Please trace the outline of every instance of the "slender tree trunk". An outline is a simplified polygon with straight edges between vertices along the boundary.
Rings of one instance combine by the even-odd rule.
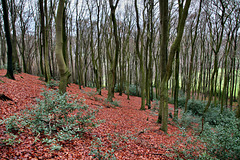
[[[112,60],[111,67],[109,74],[109,82],[108,99],[109,101],[113,101],[112,99],[114,96],[114,89],[116,81],[116,71],[118,60],[120,49],[120,44],[118,34],[117,23],[115,15],[116,8],[118,4],[119,0],[117,0],[116,4],[114,6],[113,4],[113,0],[109,0],[109,4],[111,9],[111,18],[113,25],[113,30],[115,41],[116,48],[114,56]]]
[[[49,64],[49,55],[48,40],[49,30],[47,8],[47,0],[45,0],[44,8],[45,14],[44,16],[43,12],[43,9],[42,12],[42,16],[41,14],[42,20],[40,21],[43,21],[41,25],[44,25],[42,26],[43,28],[42,32],[43,38],[44,54],[45,71],[45,81],[48,83],[51,79]],[[45,16],[45,23],[44,22],[44,18]],[[44,3],[42,2],[41,2],[42,4]],[[43,0],[39,0],[41,1]],[[46,23],[46,26],[45,24]]]
[[[174,120],[177,121],[178,119],[178,101],[179,85],[179,50],[177,50],[176,55],[175,70],[175,86],[174,90],[175,88],[174,95]]]
[[[62,25],[62,31],[63,45],[62,44],[63,49],[62,50],[65,63],[68,68],[69,66],[69,57],[67,51],[68,53],[68,48],[67,43],[68,39],[67,38],[67,33],[66,18],[66,13],[67,15],[66,11],[67,9],[65,5],[63,10]],[[66,3],[66,2],[67,1],[63,2]]]
[[[202,0],[200,0],[200,2],[198,14],[196,26],[195,30],[194,37],[192,37],[192,32],[191,35],[191,41],[192,39],[191,43],[192,41],[191,46],[191,52],[192,50],[190,61],[190,67],[188,76],[187,85],[187,90],[186,90],[187,92],[186,97],[185,108],[184,112],[187,112],[187,108],[188,100],[190,99],[190,95],[192,82],[192,78],[193,66],[193,62],[195,54],[195,44],[197,36],[198,30],[198,24],[199,24],[202,5]]]
[[[139,17],[137,5],[137,0],[135,0],[135,6],[136,16],[137,26],[137,30],[136,47],[136,53],[140,61],[140,65],[141,81],[141,105],[140,110],[145,110],[145,73],[144,68],[143,55],[142,51],[139,51],[140,33],[141,35],[140,30]]]
[[[127,78],[127,90],[126,88],[127,92],[127,100],[130,100],[130,95],[129,97],[130,93],[130,89],[129,91],[130,85],[130,55],[129,51],[128,51],[127,60],[127,65],[128,63],[127,67],[128,65]],[[128,44],[128,50],[129,50],[129,42]]]

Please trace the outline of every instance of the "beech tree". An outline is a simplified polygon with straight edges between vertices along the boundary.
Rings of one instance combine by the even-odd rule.
[[[190,100],[190,96],[192,81],[193,75],[192,77],[193,71],[193,62],[196,50],[195,52],[195,44],[197,37],[198,31],[198,27],[200,19],[201,12],[202,6],[202,0],[200,0],[199,10],[198,12],[196,24],[194,34],[193,36],[191,32],[191,53],[190,64],[187,83],[187,88],[186,92],[187,91],[186,95],[185,110],[183,111],[187,112],[187,106],[189,98]],[[191,26],[191,31],[193,27],[193,25],[192,27],[193,23]],[[192,23],[194,22],[193,20]]]
[[[141,32],[139,18],[139,14],[137,4],[137,0],[135,0],[135,5],[136,17],[137,29],[136,46],[136,53],[140,61],[140,65],[141,81],[141,108],[139,109],[144,110],[145,110],[145,75],[144,64],[143,53],[142,49],[140,52],[139,48],[140,38]]]
[[[41,42],[44,53],[44,58],[45,70],[44,74],[45,72],[45,80],[47,83],[49,82],[51,78],[50,77],[49,60],[48,58],[49,56],[48,41],[49,43],[48,38],[49,33],[48,28],[49,30],[48,25],[48,16],[47,12],[48,14],[47,5],[47,0],[44,1],[44,8],[43,5],[43,0],[39,0],[40,8],[40,13],[41,17],[40,15],[41,21],[41,32],[42,42]]]
[[[63,24],[64,10],[65,0],[59,0],[58,9],[57,8],[56,26],[56,45],[55,49],[56,57],[58,65],[60,75],[60,79],[59,90],[61,93],[65,93],[69,77],[70,77],[71,73],[70,73],[68,68],[64,59],[63,52],[64,47],[63,46],[63,28],[64,30]]]
[[[13,74],[13,70],[12,55],[12,46],[10,30],[8,15],[8,8],[6,0],[2,0],[3,15],[4,23],[5,35],[7,43],[7,48],[8,46],[7,53],[7,70],[6,77],[10,78],[11,79],[15,80],[15,78]]]
[[[190,6],[191,0],[186,0],[185,5],[182,12],[181,18],[178,23],[179,23],[178,32],[176,38],[170,48],[169,54],[169,58],[167,58],[168,36],[168,20],[169,22],[168,15],[168,1],[163,1],[159,0],[160,9],[161,29],[162,38],[161,41],[161,72],[160,93],[160,100],[159,111],[158,122],[161,122],[161,129],[165,132],[167,132],[167,128],[168,110],[168,81],[172,73],[172,63],[174,59],[176,51],[177,51],[179,47],[181,42],[184,29],[185,23],[188,13],[189,8]]]
[[[111,62],[109,74],[108,79],[108,99],[109,101],[113,101],[112,99],[114,96],[114,89],[116,81],[116,69],[118,61],[118,58],[120,50],[120,44],[118,35],[117,22],[116,18],[115,13],[119,0],[116,1],[114,5],[113,0],[109,0],[109,3],[111,11],[111,18],[113,26],[113,31],[115,40],[116,50],[115,48],[115,53],[113,57],[111,57]]]

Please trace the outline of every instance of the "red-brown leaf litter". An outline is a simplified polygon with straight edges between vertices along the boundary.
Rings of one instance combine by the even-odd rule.
[[[95,89],[85,87],[80,90],[78,85],[74,84],[69,84],[67,88],[67,92],[72,95],[76,95],[77,97],[86,99],[85,103],[91,108],[100,108],[96,116],[96,120],[105,120],[97,127],[92,129],[92,131],[81,138],[68,142],[62,144],[62,148],[58,151],[53,151],[39,140],[35,140],[35,136],[29,131],[22,132],[19,136],[22,142],[13,146],[7,145],[0,145],[0,159],[93,159],[93,156],[89,154],[91,150],[91,141],[96,137],[100,138],[103,144],[101,148],[102,152],[114,149],[114,154],[117,159],[176,159],[168,155],[172,155],[175,153],[170,149],[173,147],[177,147],[184,150],[184,147],[192,147],[184,145],[174,146],[176,141],[181,137],[184,142],[184,138],[179,135],[181,132],[179,128],[175,126],[171,119],[169,119],[168,130],[168,134],[166,134],[160,130],[160,124],[156,123],[158,113],[151,110],[140,110],[141,98],[139,97],[130,96],[130,100],[127,100],[127,95],[123,94],[121,97],[117,92],[114,99],[119,102],[120,107],[110,106],[105,100],[107,97],[107,91],[103,89],[102,91],[102,95],[91,95]],[[40,80],[38,76],[21,73],[15,75],[16,80],[11,80],[5,77],[6,70],[0,70],[0,93],[11,99],[11,100],[0,100],[0,118],[1,120],[21,111],[35,103],[36,103],[36,98],[39,98],[43,88],[47,89],[44,81]],[[3,124],[0,127],[0,138],[2,139],[6,138],[4,132],[6,130]],[[169,110],[173,112],[173,105],[169,104]],[[186,135],[194,137],[190,131]]]

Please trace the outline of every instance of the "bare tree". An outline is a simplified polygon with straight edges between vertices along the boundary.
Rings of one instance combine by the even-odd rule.
[[[12,46],[11,39],[10,30],[8,16],[8,7],[6,1],[7,0],[2,0],[3,15],[4,23],[5,35],[7,42],[8,49],[7,53],[8,59],[7,72],[6,77],[10,78],[11,79],[15,80],[13,73],[12,55]]]

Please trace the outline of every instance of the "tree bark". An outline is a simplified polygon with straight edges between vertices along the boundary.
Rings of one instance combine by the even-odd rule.
[[[7,4],[6,0],[2,0],[3,15],[4,23],[5,35],[7,42],[8,49],[7,53],[8,57],[7,69],[7,73],[8,74],[4,75],[10,79],[16,80],[15,79],[15,78],[13,74],[13,70],[12,57],[12,45],[11,40],[10,29],[9,25]]]
[[[65,0],[59,0],[59,4],[57,12],[56,23],[56,45],[55,49],[56,57],[59,69],[60,76],[60,80],[59,89],[60,93],[64,93],[66,92],[66,88],[67,86],[68,80],[71,74],[70,73],[65,62],[63,54],[63,30],[63,16],[64,4]]]
[[[120,50],[120,44],[118,34],[117,23],[115,15],[116,8],[118,4],[119,0],[117,0],[115,5],[113,4],[113,0],[109,0],[109,4],[111,9],[111,18],[113,25],[113,29],[115,41],[116,48],[114,56],[112,60],[111,67],[110,65],[109,80],[108,78],[109,83],[108,88],[109,86],[108,93],[108,99],[111,103],[113,101],[112,99],[114,96],[114,89],[116,81],[116,71],[118,60],[118,58]]]
[[[172,63],[176,52],[180,46],[184,29],[186,19],[188,14],[188,10],[191,2],[191,0],[187,0],[184,7],[181,18],[179,21],[179,28],[176,38],[170,48],[169,58],[167,60],[168,32],[168,0],[164,1],[159,0],[160,10],[161,28],[162,33],[161,46],[161,61],[162,67],[161,74],[160,95],[160,101],[159,110],[162,112],[159,112],[158,122],[162,123],[161,129],[166,133],[167,133],[167,129],[168,111],[168,84],[167,86],[168,81],[171,76],[172,72]],[[161,113],[162,115],[159,114]]]

